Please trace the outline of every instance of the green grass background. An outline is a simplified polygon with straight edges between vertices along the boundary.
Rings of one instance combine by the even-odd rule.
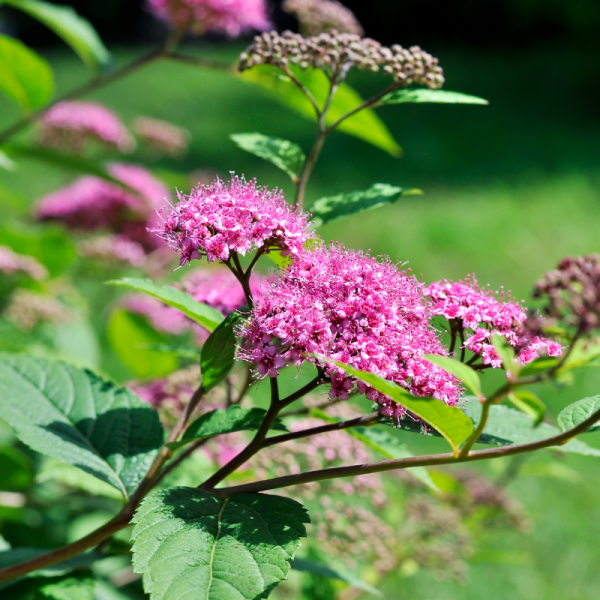
[[[403,198],[394,205],[326,226],[320,233],[327,239],[338,240],[348,246],[390,255],[430,281],[444,277],[457,279],[474,272],[481,283],[512,290],[518,299],[528,298],[534,280],[565,255],[600,251],[600,115],[593,101],[594,60],[587,54],[549,49],[479,56],[455,51],[438,53],[447,78],[446,88],[489,98],[490,106],[390,106],[379,112],[406,153],[398,160],[352,137],[337,132],[328,141],[307,193],[309,203],[321,196],[366,188],[377,182],[422,188],[426,195]],[[575,481],[546,477],[522,477],[509,486],[512,494],[524,504],[534,527],[531,533],[483,532],[466,584],[439,582],[423,571],[407,578],[392,574],[381,585],[387,599],[466,600],[596,600],[600,595],[600,464],[596,459],[570,456],[558,459],[573,471]],[[255,131],[296,141],[308,152],[315,126],[263,96],[258,90],[230,76],[181,64],[164,62],[147,67],[126,80],[115,83],[90,96],[117,111],[128,124],[139,114],[170,120],[189,129],[194,137],[189,155],[181,161],[161,160],[153,168],[187,172],[197,169],[213,169],[225,175],[232,170],[265,185],[279,186],[291,194],[291,186],[283,172],[235,147],[229,134]],[[26,216],[31,202],[73,179],[75,175],[35,161],[21,160],[15,173],[0,172],[1,220]],[[554,414],[571,401],[600,392],[600,376],[594,368],[583,371],[576,386],[559,390],[546,388],[539,392]],[[49,54],[59,90],[66,91],[85,79],[84,69],[72,55]],[[365,95],[381,86],[379,77],[357,74],[350,82]],[[18,118],[17,110],[0,99],[0,128]],[[232,59],[236,50],[196,46],[192,51]],[[429,449],[431,441],[407,434],[407,441],[415,451]],[[498,460],[481,467],[494,477],[507,465]],[[126,61],[139,51],[118,51],[119,61]],[[590,434],[588,442],[600,446],[600,434]],[[532,464],[545,464],[542,457],[532,459]]]

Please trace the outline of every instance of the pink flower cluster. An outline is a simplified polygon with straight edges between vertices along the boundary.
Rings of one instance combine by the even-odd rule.
[[[174,29],[183,30],[189,29],[199,35],[207,31],[213,31],[227,34],[232,37],[236,37],[245,32],[254,29],[263,31],[271,27],[267,15],[267,8],[265,0],[148,0],[148,6],[155,15],[165,21]]]
[[[135,142],[121,121],[114,113],[97,103],[73,101],[61,101],[44,114],[39,125],[39,141],[43,146],[73,151],[83,155],[90,141],[95,141],[103,146],[123,152],[131,152],[135,146]]]
[[[82,240],[78,245],[79,252],[82,257],[102,261],[111,264],[117,263],[122,263],[137,267],[143,265],[146,259],[146,255],[143,248],[139,243],[132,241],[126,237],[121,235],[105,235],[88,240]]]
[[[319,353],[381,376],[420,396],[432,396],[452,405],[458,402],[462,390],[454,377],[420,357],[429,353],[445,355],[445,351],[429,323],[430,315],[420,284],[409,274],[387,260],[380,262],[364,253],[348,251],[342,247],[321,245],[309,252],[304,252],[275,280],[263,292],[263,297],[257,300],[249,323],[242,331],[244,339],[240,357],[257,365],[259,375],[275,377],[280,368],[291,361],[297,365],[307,360],[314,361],[306,353]],[[326,372],[331,378],[330,396],[345,399],[356,386],[360,392],[381,405],[383,414],[399,418],[405,414],[404,408],[335,367],[326,366]]]
[[[130,191],[108,181],[92,176],[86,176],[78,179],[71,184],[44,197],[38,202],[35,212],[37,218],[41,220],[56,220],[64,223],[70,228],[89,231],[107,228],[113,232],[120,234],[122,238],[141,245],[147,251],[155,249],[160,246],[160,242],[146,230],[150,227],[156,227],[158,218],[155,211],[170,195],[168,189],[149,172],[141,166],[117,163],[111,163],[108,168],[109,174],[135,191]]]
[[[560,343],[537,336],[531,337],[524,327],[527,317],[525,309],[510,298],[504,300],[504,292],[499,298],[490,290],[481,289],[475,278],[468,277],[458,282],[443,280],[434,283],[425,288],[425,294],[430,298],[433,314],[444,316],[452,326],[472,331],[465,341],[465,347],[476,355],[480,355],[484,365],[489,365],[494,368],[500,368],[503,362],[490,341],[495,332],[505,338],[510,346],[518,350],[518,358],[522,364],[526,364],[537,358],[540,352],[545,352],[550,356],[560,356],[562,352]]]
[[[259,248],[267,252],[272,249],[282,250],[284,254],[299,254],[304,243],[312,236],[307,231],[309,225],[306,216],[296,214],[286,202],[282,193],[278,190],[271,191],[257,186],[255,180],[248,182],[233,175],[228,185],[218,178],[210,185],[200,185],[188,195],[179,195],[180,202],[173,206],[163,225],[153,231],[163,237],[174,251],[180,253],[180,266],[204,255],[208,261],[227,261],[233,253],[244,255],[249,251]]]
[[[186,153],[190,140],[190,133],[185,129],[177,126],[165,121],[153,119],[146,117],[138,117],[134,122],[133,127],[135,132],[144,142],[149,147],[158,152],[170,155],[176,157],[181,157]]]
[[[7,275],[11,275],[17,273],[23,273],[36,280],[44,279],[48,274],[47,269],[33,257],[24,255],[16,254],[12,249],[7,246],[0,246],[0,273]]]

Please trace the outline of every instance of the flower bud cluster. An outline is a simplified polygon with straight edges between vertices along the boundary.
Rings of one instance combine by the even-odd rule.
[[[551,356],[559,356],[562,352],[561,345],[557,342],[538,336],[531,337],[525,330],[524,325],[527,319],[527,313],[522,306],[510,298],[510,291],[506,299],[503,291],[498,298],[491,290],[481,289],[475,278],[468,277],[458,282],[443,280],[434,283],[425,288],[424,292],[430,298],[432,314],[444,316],[455,331],[468,331],[464,347],[474,353],[481,356],[483,365],[489,365],[494,368],[502,368],[502,361],[492,344],[491,338],[496,333],[505,338],[509,345],[518,351],[517,357],[523,365],[537,358],[540,352],[544,352]]]
[[[118,117],[114,113],[97,103],[73,101],[61,101],[44,113],[39,123],[39,143],[45,147],[71,151],[80,155],[86,152],[90,143],[95,142],[106,148],[116,150],[127,153],[133,151],[135,144],[134,140]]]
[[[399,45],[388,48],[374,40],[347,33],[341,33],[333,30],[309,38],[287,31],[280,35],[275,31],[256,36],[254,41],[240,57],[239,70],[243,71],[258,65],[267,64],[282,68],[292,65],[297,65],[304,69],[311,67],[333,72],[346,71],[353,67],[376,72],[382,70],[403,85],[417,84],[433,89],[440,88],[444,84],[443,71],[438,64],[438,60],[417,46],[406,49]]]
[[[279,369],[290,362],[299,365],[308,360],[314,362],[309,353],[317,353],[340,361],[359,369],[375,373],[418,395],[435,397],[451,405],[459,401],[461,388],[456,379],[443,370],[421,357],[429,353],[444,355],[445,351],[430,324],[430,316],[421,286],[409,273],[400,270],[386,258],[382,263],[364,253],[348,251],[340,246],[318,245],[311,250],[302,252],[282,274],[263,288],[263,296],[256,301],[249,323],[244,325],[242,331],[243,340],[240,357],[255,364],[261,376],[277,377]],[[324,364],[325,372],[331,379],[330,397],[346,399],[354,388],[380,404],[382,414],[399,419],[406,413],[403,407],[330,364]]]
[[[82,257],[101,262],[110,265],[130,265],[136,267],[142,266],[147,258],[142,245],[121,235],[104,235],[87,240],[80,241],[77,246],[79,253]]]
[[[4,316],[18,327],[24,331],[30,331],[35,328],[38,324],[47,322],[56,324],[70,321],[73,316],[72,312],[63,304],[58,300],[51,296],[34,292],[20,288],[14,292],[10,299],[10,302],[5,311]]]
[[[47,269],[33,257],[24,255],[16,254],[12,249],[7,246],[0,246],[0,273],[7,275],[22,273],[36,280],[44,279],[48,274]]]
[[[166,154],[175,157],[180,157],[186,154],[190,140],[190,133],[185,129],[172,124],[168,122],[144,117],[138,117],[133,124],[133,128],[137,136],[141,138],[146,145],[161,154]]]
[[[307,230],[309,225],[306,215],[297,215],[286,202],[281,191],[257,187],[255,180],[248,182],[233,175],[228,185],[218,178],[210,185],[200,185],[188,195],[179,194],[179,202],[171,208],[162,225],[152,231],[165,239],[172,249],[180,254],[180,266],[196,258],[200,259],[204,254],[209,262],[217,261],[226,262],[233,253],[244,255],[251,250],[260,249],[267,252],[272,249],[282,250],[283,255],[295,255],[302,250],[303,244],[312,236]]]
[[[548,302],[543,309],[544,314],[549,318],[560,324],[575,328],[580,333],[589,333],[600,326],[600,267],[598,255],[588,255],[582,257],[574,258],[568,257],[563,259],[555,270],[549,271],[535,286],[534,297],[543,298]]]
[[[282,6],[283,10],[296,16],[298,20],[301,32],[306,36],[312,36],[335,29],[340,33],[347,33],[362,36],[364,32],[361,25],[351,10],[335,0],[285,0]]]

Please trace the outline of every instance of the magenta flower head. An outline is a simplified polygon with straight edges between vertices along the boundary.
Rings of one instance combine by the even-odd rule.
[[[209,262],[217,261],[226,262],[233,253],[244,255],[248,252],[257,249],[266,252],[274,249],[281,250],[284,255],[297,255],[302,249],[303,243],[313,236],[307,231],[309,224],[306,215],[297,215],[286,202],[281,191],[257,187],[255,179],[249,182],[233,175],[228,185],[218,178],[211,185],[201,185],[191,191],[189,195],[178,194],[180,202],[172,206],[161,227],[152,231],[165,239],[170,247],[180,254],[180,266],[204,255]]]
[[[343,247],[318,245],[313,251],[304,252],[275,280],[263,289],[263,297],[257,300],[249,323],[242,328],[243,342],[239,357],[257,365],[259,375],[275,377],[280,368],[291,362],[297,365],[307,361],[315,362],[308,353],[318,353],[381,376],[420,396],[433,396],[451,405],[458,401],[461,393],[460,384],[450,375],[421,357],[426,354],[446,354],[435,332],[430,325],[430,313],[420,284],[408,272],[400,270],[387,259],[382,262],[360,252],[347,251]],[[381,405],[383,414],[399,418],[405,414],[404,408],[333,366],[323,365],[331,380],[330,397],[346,399],[354,387]]]
[[[451,330],[458,334],[467,332],[464,347],[477,355],[481,356],[482,364],[497,368],[502,367],[502,361],[491,342],[492,336],[497,333],[506,339],[509,345],[517,350],[517,356],[522,364],[530,362],[539,356],[540,351],[554,357],[562,353],[561,344],[538,336],[532,337],[526,330],[524,326],[527,320],[526,309],[509,297],[505,300],[504,291],[499,298],[490,290],[481,289],[475,278],[468,277],[458,282],[443,280],[436,282],[425,288],[425,293],[431,300],[433,314],[444,316],[449,322]]]
[[[208,31],[223,33],[231,37],[236,37],[243,33],[254,29],[262,32],[271,26],[267,16],[267,6],[265,0],[148,0],[148,5],[151,12],[167,23],[174,29],[182,31],[190,30],[194,33],[200,35]]]
[[[226,316],[245,305],[246,300],[242,286],[230,270],[222,268],[214,269],[195,269],[183,278],[182,283],[186,292],[193,296],[196,301],[205,303],[221,312]],[[255,299],[261,295],[262,286],[267,283],[267,277],[253,272],[250,281],[250,288]]]
[[[48,276],[47,269],[33,257],[24,255],[16,254],[12,249],[7,246],[0,246],[0,274],[5,275],[24,274],[35,280],[41,280]]]
[[[94,141],[107,148],[131,153],[135,146],[134,140],[118,117],[113,112],[98,104],[89,102],[67,101],[62,101],[44,113],[39,125],[39,141],[43,146],[72,151],[78,154],[83,154],[90,142]]]
[[[138,117],[134,122],[133,127],[136,134],[142,139],[144,143],[156,153],[161,154],[166,154],[176,157],[180,157],[186,154],[190,140],[190,133],[185,129],[165,121],[153,119],[146,117]]]

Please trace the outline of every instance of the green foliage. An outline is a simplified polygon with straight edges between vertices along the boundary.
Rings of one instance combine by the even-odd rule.
[[[19,105],[24,113],[28,113],[46,103],[51,97],[54,85],[52,72],[47,62],[41,57],[22,43],[8,36],[0,35],[0,90]]]
[[[78,369],[68,364],[23,356],[4,355],[0,355],[0,409],[2,416],[13,428],[18,438],[34,450],[80,468],[116,488],[126,497],[136,488],[152,462],[163,439],[163,432],[156,412],[129,390],[118,387],[87,370]]]
[[[116,280],[105,282],[109,285],[128,287],[135,290],[144,292],[159,299],[166,304],[177,309],[194,321],[202,325],[212,333],[224,318],[220,312],[204,303],[198,302],[189,294],[172,286],[156,284],[149,280],[145,280],[136,278],[125,278],[120,280]]]
[[[558,417],[558,425],[562,431],[566,431],[575,427],[584,421],[597,411],[600,410],[600,395],[582,399],[568,406],[562,410]],[[592,432],[600,429],[600,424],[597,423],[585,431]]]
[[[369,190],[359,191],[319,199],[312,204],[309,209],[315,222],[315,226],[319,227],[334,220],[350,216],[363,211],[372,209],[395,202],[403,195],[423,194],[421,190],[415,189],[405,189],[387,184],[374,184]]]
[[[349,584],[349,585],[378,597],[382,597],[381,592],[344,569],[338,567],[334,568],[322,563],[302,558],[296,558],[291,564],[293,570],[299,571],[330,579],[338,580]]]
[[[27,489],[33,481],[32,460],[19,449],[10,445],[0,446],[0,491],[14,491]]]
[[[137,377],[143,379],[151,377],[159,377],[167,375],[177,369],[179,363],[178,356],[174,353],[153,350],[152,347],[164,341],[163,336],[152,328],[142,315],[132,314],[122,309],[118,309],[113,311],[107,324],[107,336],[111,347],[131,372]]]
[[[7,171],[13,171],[16,169],[16,165],[9,157],[4,151],[0,150],[0,168],[1,168]]]
[[[537,427],[544,419],[546,408],[542,401],[532,392],[524,390],[508,393],[507,398],[517,409],[526,414],[531,418],[535,427]]]
[[[479,442],[501,445],[521,444],[543,440],[559,434],[560,430],[546,423],[541,424],[534,428],[530,417],[520,412],[502,405],[492,405],[490,409],[488,421]],[[591,447],[576,438],[565,444],[553,446],[549,448],[556,451],[593,456],[600,456],[600,450]],[[481,414],[481,403],[475,399],[470,399],[466,404],[466,413],[477,425]]]
[[[508,343],[504,337],[496,333],[492,337],[492,343],[496,351],[501,358],[504,369],[509,373],[511,378],[513,379],[517,378],[522,366],[520,361],[516,360],[514,350]]]
[[[211,389],[220,383],[226,378],[233,367],[236,349],[236,340],[235,327],[242,319],[241,315],[237,312],[233,312],[226,319],[219,324],[206,341],[202,349],[200,361],[203,388],[207,391]]]
[[[482,98],[457,92],[442,90],[418,89],[401,89],[388,94],[378,101],[377,106],[392,104],[409,103],[432,103],[455,104],[468,104],[489,105],[488,101]]]
[[[180,600],[187,597],[211,600],[256,599],[265,598],[279,582],[287,577],[290,565],[301,538],[306,536],[305,523],[309,522],[308,514],[301,504],[287,498],[264,494],[244,494],[223,500],[204,490],[180,487],[160,490],[147,497],[140,506],[134,518],[136,524],[132,534],[134,571],[144,575],[144,588],[152,600]]]
[[[478,373],[467,365],[457,360],[439,355],[430,354],[424,356],[425,359],[438,366],[457,378],[469,388],[474,393],[477,398],[482,399],[484,398],[481,386],[481,382]]]
[[[458,446],[469,437],[473,429],[473,424],[458,407],[450,407],[441,401],[431,398],[425,398],[412,395],[396,384],[372,373],[356,369],[339,361],[324,356],[316,355],[321,361],[334,364],[343,369],[349,374],[364,382],[403,406],[415,415],[423,420],[440,433],[452,447],[454,453],[458,454]]]
[[[257,85],[272,98],[310,120],[316,121],[314,108],[302,91],[286,76],[279,69],[266,65],[262,65],[243,72],[238,76],[244,81]],[[342,122],[338,127],[340,131],[359,138],[397,157],[403,152],[385,125],[372,109],[364,109]],[[327,124],[331,124],[361,104],[363,100],[357,92],[345,83],[341,83],[328,111]],[[292,67],[295,75],[312,93],[320,107],[323,107],[329,91],[329,83],[324,73],[317,69],[303,71]]]
[[[306,158],[302,149],[296,144],[284,139],[271,137],[258,133],[243,133],[239,134],[232,134],[230,137],[239,147],[261,158],[270,162],[288,174],[294,183],[296,183],[304,164]]]
[[[57,5],[39,0],[3,0],[3,3],[11,5],[27,13],[44,24],[65,41],[79,56],[88,67],[97,70],[107,67],[111,61],[110,55],[97,33],[90,23],[79,15],[69,6]]]
[[[263,422],[266,413],[264,409],[258,408],[244,409],[237,404],[226,409],[216,409],[206,413],[190,424],[181,440],[167,445],[172,450],[197,440],[227,433],[246,430],[257,430]],[[280,419],[276,418],[270,429],[273,430],[287,432],[287,428]]]

